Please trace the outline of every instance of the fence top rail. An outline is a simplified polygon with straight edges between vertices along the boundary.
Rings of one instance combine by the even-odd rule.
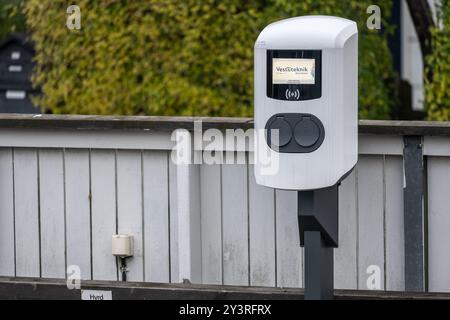
[[[0,128],[49,129],[97,130],[141,130],[172,131],[176,129],[183,128],[189,130],[194,130],[194,121],[201,121],[203,130],[211,128],[224,129],[248,129],[253,127],[253,118],[223,117],[184,117],[178,116],[174,117],[170,116],[109,116],[87,115],[66,115],[0,114]],[[359,133],[364,134],[413,135],[430,136],[450,136],[450,122],[422,121],[375,120],[359,120]]]

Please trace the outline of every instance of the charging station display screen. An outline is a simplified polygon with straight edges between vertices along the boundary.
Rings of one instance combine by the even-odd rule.
[[[284,58],[272,58],[272,84],[315,84],[315,59]]]

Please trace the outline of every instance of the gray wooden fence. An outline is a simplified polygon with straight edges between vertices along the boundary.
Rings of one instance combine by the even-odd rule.
[[[65,278],[68,265],[80,266],[83,279],[106,280],[119,280],[117,264],[111,253],[111,234],[130,233],[134,238],[134,257],[128,261],[129,281],[162,282],[180,282],[184,279],[199,283],[262,286],[303,287],[303,251],[299,246],[296,211],[296,192],[271,189],[255,185],[252,164],[176,165],[171,161],[171,131],[176,128],[192,129],[193,118],[44,116],[2,115],[0,119],[0,276]],[[352,174],[343,182],[340,190],[339,247],[335,252],[335,284],[337,288],[367,289],[368,266],[379,266],[381,273],[381,289],[405,290],[404,194],[403,135],[423,135],[427,189],[424,207],[426,222],[425,258],[428,290],[433,291],[450,291],[450,200],[450,129],[444,124],[426,123],[362,122],[360,126],[359,162]],[[203,128],[247,128],[252,126],[248,119],[206,118]]]

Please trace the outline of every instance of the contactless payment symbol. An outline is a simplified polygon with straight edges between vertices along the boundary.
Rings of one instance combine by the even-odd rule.
[[[299,100],[300,98],[300,93],[299,89],[294,90],[286,89],[285,95],[287,100]]]

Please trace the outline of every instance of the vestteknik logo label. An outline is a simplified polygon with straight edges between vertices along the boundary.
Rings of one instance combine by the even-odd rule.
[[[308,69],[305,67],[276,67],[276,70],[279,72],[308,72]]]

